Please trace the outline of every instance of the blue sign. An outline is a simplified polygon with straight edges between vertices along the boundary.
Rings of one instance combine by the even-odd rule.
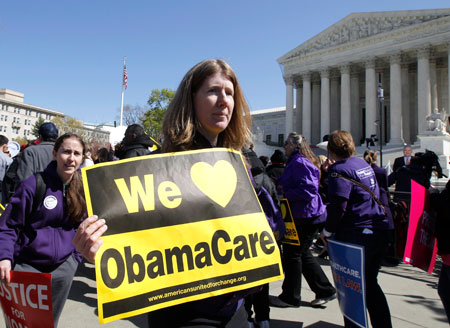
[[[360,327],[368,327],[368,321],[366,307],[364,260],[364,247],[359,245],[351,244],[328,239],[328,250],[330,258],[330,264],[337,293],[338,300],[341,311],[346,318],[355,324]]]

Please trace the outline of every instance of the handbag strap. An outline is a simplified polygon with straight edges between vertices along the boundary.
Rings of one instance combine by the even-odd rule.
[[[373,197],[376,202],[382,209],[385,215],[386,215],[386,210],[384,206],[378,198],[368,187],[361,183],[356,180],[346,176],[344,176],[336,172],[332,172],[331,175],[331,177],[338,177],[343,178],[362,188],[366,191]]]

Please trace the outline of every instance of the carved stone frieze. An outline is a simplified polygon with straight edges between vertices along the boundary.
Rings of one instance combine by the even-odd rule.
[[[311,53],[321,50],[368,38],[376,35],[390,32],[401,28],[424,23],[444,17],[450,16],[448,12],[434,15],[410,15],[400,16],[396,15],[390,16],[363,16],[356,14],[352,17],[350,16],[341,24],[333,28],[329,32],[321,33],[315,38],[298,47],[298,50],[290,53],[284,60],[288,60],[297,57],[303,57]],[[433,33],[433,31],[428,31],[428,33]]]

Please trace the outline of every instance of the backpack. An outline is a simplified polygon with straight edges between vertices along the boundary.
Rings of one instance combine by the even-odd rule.
[[[36,186],[35,193],[33,199],[32,212],[33,214],[36,210],[39,204],[41,204],[44,198],[46,190],[46,184],[43,178],[43,172],[36,172],[34,174],[36,181]]]
[[[2,182],[1,191],[2,189],[2,196],[3,204],[6,205],[9,201],[10,198],[14,193],[18,184],[17,178],[17,172],[19,160],[19,156],[16,156],[6,172]]]

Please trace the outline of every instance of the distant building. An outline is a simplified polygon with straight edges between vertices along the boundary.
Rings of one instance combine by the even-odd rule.
[[[34,125],[39,118],[50,121],[57,116],[64,117],[64,114],[59,112],[36,106],[27,104],[24,103],[24,94],[22,93],[6,89],[0,89],[0,134],[4,135],[11,140],[19,138],[33,139],[32,130]]]
[[[24,103],[24,94],[19,92],[6,89],[0,89],[0,134],[5,135],[8,139],[13,140],[19,138],[24,138],[31,140],[35,138],[31,133],[36,122],[41,118],[45,121],[51,121],[56,117],[64,118],[66,116],[63,113],[48,109]],[[83,124],[83,129],[80,131],[72,131],[81,134],[85,136],[86,142],[95,139],[101,143],[105,143],[109,142],[109,138],[110,132],[101,125]],[[60,131],[61,134],[70,131]]]
[[[252,131],[255,137],[258,136],[260,140],[268,145],[273,146],[282,146],[286,137],[285,132],[285,120],[286,114],[285,107],[280,107],[276,108],[256,110],[251,111],[252,123]],[[294,114],[295,117],[295,111]]]
[[[110,128],[114,126],[113,125],[108,123],[100,123],[102,124],[83,122],[84,134],[86,137],[86,141],[96,140],[100,143],[102,144],[111,143],[110,136],[111,138],[111,133]]]
[[[435,108],[449,112],[450,78],[449,70],[450,56],[450,9],[354,13],[349,15],[287,53],[278,59],[278,63],[283,66],[283,75],[286,85],[286,109],[284,134],[294,131],[302,133],[312,144],[320,142],[323,136],[336,129],[350,130],[356,142],[362,142],[373,134],[379,135],[379,127],[380,107],[382,115],[382,139],[392,145],[400,145],[404,142],[413,143],[426,129],[426,117],[432,113]],[[381,107],[377,97],[377,88],[380,81],[384,90],[384,97]]]

